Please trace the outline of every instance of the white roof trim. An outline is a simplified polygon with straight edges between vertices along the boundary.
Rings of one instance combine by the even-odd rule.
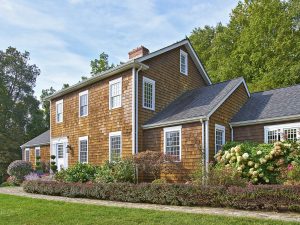
[[[149,59],[164,53],[181,46],[184,45],[187,49],[197,68],[206,82],[207,82],[207,84],[211,85],[212,83],[201,62],[200,61],[198,56],[194,50],[189,40],[187,39],[185,39],[181,41],[166,47],[151,53],[147,55],[136,59],[138,62],[142,62]]]
[[[209,117],[222,105],[235,90],[242,84],[244,84],[244,86],[246,90],[248,97],[250,97],[250,94],[244,79],[243,77],[242,80],[233,88],[231,90],[223,99],[223,100],[218,103],[214,108],[207,116],[208,117]]]
[[[166,122],[159,123],[146,125],[143,125],[142,128],[146,130],[147,129],[151,129],[155,128],[164,127],[170,126],[183,124],[196,122],[200,122],[201,119],[206,119],[206,117],[193,117],[195,118],[191,118],[179,120]]]
[[[121,72],[125,71],[125,70],[133,68],[133,67],[138,68],[142,67],[142,69],[146,70],[150,67],[142,63],[135,60],[130,60],[130,61],[108,70],[98,74],[97,75],[69,87],[58,91],[44,99],[47,100],[51,100],[58,97],[62,96],[66,94],[74,91],[101,80]]]
[[[284,121],[300,119],[300,114],[296,114],[298,115],[285,116],[272,118],[268,118],[255,120],[251,120],[239,122],[234,122],[230,123],[232,127],[236,127],[243,126],[259,124],[267,123],[278,122],[284,122]]]

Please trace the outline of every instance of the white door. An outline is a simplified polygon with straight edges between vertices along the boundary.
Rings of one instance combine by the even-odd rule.
[[[58,143],[56,144],[56,148],[57,164],[58,170],[59,172],[62,168],[66,169],[65,161],[66,151],[64,147],[64,143]]]

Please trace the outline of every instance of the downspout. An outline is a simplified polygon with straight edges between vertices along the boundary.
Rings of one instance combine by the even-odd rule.
[[[233,131],[234,133],[232,125],[229,123],[229,124],[231,131],[231,141],[233,141],[233,134],[234,136]]]
[[[136,86],[135,87],[135,154],[139,153],[138,152],[138,131],[139,127],[138,120],[138,80],[139,80],[138,78],[139,72],[142,68],[142,67],[141,65],[137,71],[136,70],[135,82]]]
[[[204,174],[204,176],[202,178],[202,182],[203,186],[205,184],[206,172],[206,143],[205,139],[206,141],[205,125],[206,125],[204,119],[202,118],[201,117],[200,121],[202,125],[202,144],[201,148],[202,152],[202,171]]]
[[[136,141],[135,143],[136,135],[136,103],[135,105],[136,99],[136,80],[135,67],[133,67],[132,70],[132,155],[135,155],[135,149]]]

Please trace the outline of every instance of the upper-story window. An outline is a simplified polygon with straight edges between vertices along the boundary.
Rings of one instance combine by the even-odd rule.
[[[175,126],[177,127],[172,127],[164,128],[164,153],[167,155],[173,156],[177,162],[181,160],[181,126]]]
[[[185,75],[188,75],[188,54],[182,50],[180,50],[180,72]]]
[[[56,104],[56,122],[59,123],[63,122],[63,100],[59,100],[61,101],[57,101]]]
[[[87,116],[88,114],[88,90],[85,91],[80,93],[79,94],[79,113],[80,117]]]
[[[122,89],[122,77],[117,79],[116,79],[109,82],[109,109],[114,109],[120,107],[121,107]]]
[[[147,109],[155,110],[155,81],[145,77],[143,77],[143,107]]]
[[[290,124],[285,124],[266,126],[264,127],[265,137],[265,143],[273,143],[277,141],[285,141],[283,140],[291,141],[295,141],[300,140],[300,123],[288,123]]]

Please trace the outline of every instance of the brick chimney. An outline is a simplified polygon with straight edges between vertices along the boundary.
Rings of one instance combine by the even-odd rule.
[[[141,46],[139,47],[138,47],[134,49],[128,53],[129,57],[129,59],[134,59],[139,57],[144,56],[149,54],[149,49],[145,48],[147,47]]]

